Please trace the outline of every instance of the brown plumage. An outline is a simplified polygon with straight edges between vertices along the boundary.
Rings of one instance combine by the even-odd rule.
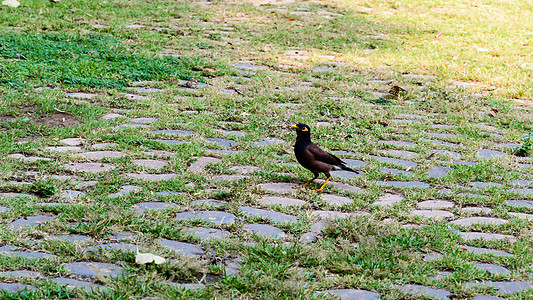
[[[331,178],[331,171],[340,169],[358,173],[357,172],[346,166],[342,160],[332,154],[328,153],[320,148],[315,144],[311,142],[310,135],[310,129],[307,125],[300,123],[291,126],[296,130],[297,136],[296,142],[294,148],[295,155],[299,163],[305,168],[309,170],[314,174],[313,178],[301,186],[306,186],[318,177],[320,173],[324,173],[327,177],[326,180],[317,191],[322,191],[326,184]]]

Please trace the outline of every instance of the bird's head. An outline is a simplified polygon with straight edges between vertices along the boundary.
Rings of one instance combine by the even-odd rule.
[[[298,136],[310,136],[310,128],[306,124],[298,123],[299,124],[292,125],[291,128],[295,129],[296,132]]]

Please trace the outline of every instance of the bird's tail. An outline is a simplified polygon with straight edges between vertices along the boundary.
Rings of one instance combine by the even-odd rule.
[[[358,172],[344,165],[340,165],[340,168],[343,170],[350,171],[355,173],[359,173]]]

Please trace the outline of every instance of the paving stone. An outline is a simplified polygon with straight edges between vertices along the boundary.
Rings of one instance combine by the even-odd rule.
[[[379,169],[385,174],[398,175],[402,175],[408,177],[412,176],[411,175],[411,173],[406,171],[392,168],[385,168],[383,167]]]
[[[254,144],[255,147],[270,146],[274,145],[285,144],[285,141],[277,138],[265,138],[260,141],[255,143]]]
[[[85,196],[86,195],[84,192],[73,190],[64,190],[66,191],[62,191],[60,195],[61,198],[69,199],[73,199]]]
[[[49,146],[51,147],[47,147],[44,149],[50,151],[55,152],[59,152],[63,153],[68,152],[78,152],[82,151],[81,147],[75,146]]]
[[[247,176],[236,174],[232,174],[230,175],[226,174],[224,175],[218,175],[211,177],[211,180],[215,182],[223,182],[221,181],[232,182],[237,181],[242,179],[247,178]]]
[[[143,124],[122,124],[117,127],[119,128],[147,128],[151,126],[144,124]]]
[[[63,235],[53,235],[47,236],[43,239],[48,240],[56,240],[72,242],[73,243],[78,242],[82,242],[87,241],[91,239],[90,237],[84,235],[70,234],[65,234]]]
[[[514,217],[525,220],[533,220],[533,214],[519,213],[512,212],[508,212],[508,214]]]
[[[20,154],[16,153],[18,154],[12,154],[5,156],[8,158],[18,159],[28,162],[45,161],[49,161],[52,159],[44,157],[26,156],[22,155],[24,154]]]
[[[332,123],[328,122],[317,122],[316,125],[318,127],[328,127],[333,125]]]
[[[410,159],[415,158],[418,156],[418,153],[410,151],[402,150],[384,150],[383,153],[390,156],[394,156],[406,159]]]
[[[487,295],[478,295],[471,299],[472,300],[506,300],[506,298],[499,297],[495,296]]]
[[[194,256],[192,257],[205,255],[205,253],[199,246],[192,244],[177,241],[164,239],[160,239],[159,241],[160,245],[180,254],[180,255],[187,256]]]
[[[125,154],[123,152],[115,151],[90,151],[92,152],[88,152],[80,153],[77,155],[90,160],[101,160],[105,158],[116,158],[123,157]]]
[[[6,207],[0,206],[0,213],[2,213],[6,211],[10,210],[10,208]],[[3,198],[1,196],[0,194],[0,198]]]
[[[327,66],[319,66],[315,67],[312,71],[315,73],[320,72],[326,72],[333,71],[334,69],[334,68]]]
[[[123,196],[136,191],[139,190],[139,187],[134,185],[124,185],[126,186],[122,186],[116,193],[109,194],[108,197],[111,198],[115,198]]]
[[[65,95],[72,98],[85,99],[91,99],[99,95],[97,94],[88,93],[78,92],[73,92],[71,93],[66,93]]]
[[[509,274],[511,273],[507,268],[497,265],[485,263],[474,263],[474,267],[475,266],[480,269],[488,272],[492,274]]]
[[[461,212],[468,214],[489,215],[493,214],[492,213],[492,209],[483,207],[466,207],[461,209]]]
[[[89,147],[92,149],[101,149],[114,147],[119,145],[116,143],[112,143],[112,142],[110,143],[100,143],[94,144]]]
[[[527,289],[533,288],[533,284],[528,282],[523,281],[507,282],[500,282],[486,281],[484,282],[468,282],[463,285],[467,288],[495,288],[502,295],[512,294],[523,291]]]
[[[382,207],[387,206],[391,206],[397,203],[399,203],[405,199],[404,197],[400,195],[390,194],[384,194],[386,195],[380,197],[376,202],[372,203],[372,205],[376,206],[380,206]]]
[[[157,118],[149,117],[138,117],[140,118],[136,118],[130,119],[130,122],[135,123],[145,124],[149,124],[157,121],[158,120]]]
[[[433,153],[438,154],[445,156],[450,157],[457,159],[459,159],[461,158],[461,154],[457,152],[447,150],[443,150],[433,149]]]
[[[214,238],[224,238],[230,235],[231,235],[231,233],[224,230],[217,229],[211,228],[200,227],[196,227],[194,228],[184,228],[183,231],[184,233],[192,235],[200,238],[203,240],[209,241]]]
[[[351,159],[343,159],[343,160],[347,166],[353,169],[358,169],[363,168],[366,164],[367,163],[361,160]]]
[[[130,232],[121,232],[112,235],[113,239],[120,241],[129,240],[133,240],[138,238],[138,235]]]
[[[267,68],[266,66],[254,65],[255,64],[245,63],[236,63],[232,65],[236,68],[251,71],[266,70]]]
[[[242,260],[238,258],[236,258],[226,263],[225,269],[224,270],[225,276],[233,276],[239,273],[240,273],[242,262]]]
[[[106,291],[107,289],[108,288],[102,285],[77,280],[68,278],[53,278],[51,280],[62,286],[66,286],[67,289],[73,289],[77,288],[81,289],[92,290]]]
[[[43,278],[44,276],[40,273],[35,271],[23,270],[16,270],[14,271],[4,271],[0,272],[0,276],[7,276],[17,278]]]
[[[158,170],[163,168],[167,166],[169,164],[165,161],[149,159],[140,159],[138,160],[134,160],[131,162],[135,165],[151,169],[155,169]]]
[[[424,286],[418,285],[407,284],[398,287],[401,291],[407,294],[414,295],[421,295],[434,298],[435,299],[449,299],[449,297],[451,293],[445,290],[441,289],[436,289]]]
[[[294,190],[297,185],[298,184],[290,183],[266,183],[262,184],[259,184],[258,187],[264,190],[269,192],[280,193],[289,193],[294,192]]]
[[[511,235],[498,234],[492,233],[471,232],[461,232],[460,234],[463,239],[463,240],[468,241],[478,239],[482,239],[490,241],[502,240],[507,239],[511,241],[515,241],[515,237]]]
[[[423,260],[426,261],[431,261],[439,259],[443,256],[442,254],[434,252],[430,253],[428,253],[423,256]]]
[[[193,172],[200,172],[204,170],[205,166],[206,166],[209,164],[220,162],[221,160],[217,158],[211,157],[199,157],[197,160],[190,164],[189,169]]]
[[[328,205],[335,206],[339,207],[345,204],[348,204],[353,202],[353,200],[349,198],[341,196],[328,194],[321,194],[321,196],[320,196],[322,200],[328,203]]]
[[[251,174],[258,170],[259,168],[255,166],[234,166],[229,168],[230,171],[234,171],[240,174],[246,175]]]
[[[177,174],[147,174],[129,173],[125,173],[124,175],[129,178],[144,180],[149,181],[162,181],[169,180],[173,178],[177,177]]]
[[[469,217],[471,218],[466,218],[460,219],[450,222],[452,224],[463,226],[469,226],[482,224],[480,225],[499,225],[508,223],[508,221],[503,219],[487,217]]]
[[[64,145],[71,146],[78,146],[82,145],[85,140],[82,138],[65,138],[67,139],[62,139],[58,141],[64,144]]]
[[[453,129],[457,128],[457,126],[444,124],[433,124],[428,127],[439,129]]]
[[[21,193],[16,193],[10,192],[8,193],[0,193],[0,198],[6,199],[13,198],[30,198],[35,197],[29,194]]]
[[[501,157],[507,155],[503,152],[495,150],[483,149],[477,152],[476,157],[479,158],[489,159],[497,157]]]
[[[438,210],[414,210],[409,213],[413,216],[418,216],[430,219],[438,220],[452,218],[454,217],[454,214],[450,212],[446,211]]]
[[[292,222],[296,222],[297,220],[294,216],[262,209],[254,208],[245,206],[241,206],[240,208],[239,206],[239,211],[250,217],[260,217],[264,218],[269,219],[276,223]]]
[[[36,287],[29,285],[18,283],[0,283],[0,291],[5,291],[9,293],[15,293],[21,291],[27,290],[30,291],[34,291],[38,290]]]
[[[124,117],[123,115],[114,113],[110,113],[106,114],[99,118],[102,120],[112,120],[118,118]]]
[[[346,213],[335,211],[312,211],[311,216],[319,219],[320,220],[332,220],[345,218],[349,217],[364,216],[369,215],[368,213],[364,212],[356,212]]]
[[[436,209],[449,209],[454,207],[455,205],[453,202],[441,200],[428,200],[420,202],[416,205],[421,209],[431,209],[429,210]]]
[[[228,139],[218,138],[206,138],[206,141],[217,144],[218,145],[224,148],[229,148],[233,147],[236,143],[233,141]]]
[[[114,278],[118,277],[123,274],[123,268],[117,265],[108,263],[94,262],[72,262],[64,265],[64,269],[68,272],[74,275],[78,276],[82,278],[86,278],[96,280],[103,276]]]
[[[383,140],[378,142],[382,143],[386,145],[389,145],[403,147],[415,147],[417,144],[413,142],[402,141],[390,140]]]
[[[475,254],[491,254],[495,256],[505,256],[503,257],[513,256],[513,254],[511,254],[505,251],[501,250],[497,250],[485,248],[475,247],[463,245],[458,245],[459,248],[463,251]]]
[[[507,199],[506,204],[513,207],[520,207],[529,208],[533,208],[533,200],[508,200]]]
[[[379,294],[372,292],[364,290],[354,289],[335,289],[333,290],[319,291],[314,294],[317,295],[328,295],[334,296],[341,300],[379,300]]]
[[[498,187],[502,186],[501,184],[492,182],[471,182],[470,184],[473,188],[480,189],[489,189],[493,187]]]
[[[201,199],[199,200],[195,200],[190,203],[192,205],[206,207],[219,207],[223,205],[225,203],[217,200],[207,199]]]
[[[523,186],[528,186],[533,185],[533,180],[515,180],[511,182],[512,185]]]
[[[159,142],[164,144],[171,145],[189,144],[191,142],[182,141],[178,140],[174,140],[158,139],[154,139],[153,141]]]
[[[132,244],[116,243],[107,243],[109,244],[96,245],[88,247],[83,250],[83,252],[93,252],[95,253],[99,251],[111,251],[132,252],[136,252],[138,248],[137,245]]]
[[[163,130],[157,130],[151,131],[151,133],[156,134],[166,135],[179,136],[186,136],[193,135],[194,133],[193,131],[185,130],[178,130],[170,129],[167,129]]]
[[[235,222],[235,215],[229,213],[218,211],[189,211],[175,214],[175,218],[178,220],[196,220],[198,219],[207,221],[215,224],[216,225],[231,224]]]
[[[364,174],[361,172],[354,172],[348,171],[341,170],[337,171],[332,171],[332,176],[344,179],[351,179],[363,176]]]
[[[39,215],[35,216],[23,217],[13,222],[9,225],[7,226],[13,229],[30,228],[34,228],[42,224],[44,224],[54,219],[54,218],[55,217],[42,215]]]
[[[438,133],[428,132],[427,134],[432,137],[443,139],[450,139],[456,137],[456,135],[455,134],[443,133]]]
[[[109,164],[99,163],[74,163],[69,165],[65,165],[65,168],[71,170],[71,171],[80,172],[95,173],[107,171],[117,168],[114,166]]]
[[[58,257],[56,256],[51,254],[40,252],[31,251],[17,250],[20,249],[16,247],[11,245],[6,245],[1,247],[0,248],[0,253],[11,257],[22,257],[28,259],[39,259],[43,258],[48,259],[54,259]]]
[[[428,139],[423,139],[424,141],[436,144],[437,145],[439,145],[446,146],[454,148],[458,148],[461,146],[455,143],[452,143],[438,140]]]
[[[343,183],[339,182],[335,182],[329,181],[327,185],[327,186],[331,186],[342,190],[344,191],[358,193],[363,193],[365,190],[361,188],[350,185]],[[318,183],[321,185],[324,183],[324,180],[320,179],[314,181]]]
[[[390,186],[398,188],[428,188],[431,186],[428,184],[423,182],[417,181],[375,181],[373,182],[381,186]]]
[[[135,211],[139,213],[143,213],[147,210],[164,210],[174,208],[179,208],[179,205],[175,204],[176,203],[158,202],[142,202],[136,204],[131,208],[135,210]]]
[[[522,145],[521,143],[499,143],[501,144],[496,144],[496,146],[503,148],[511,149],[519,147],[523,146]]]
[[[434,277],[433,275],[432,279],[437,280],[439,280],[450,276],[454,273],[446,271],[440,271],[442,272],[438,272]]]
[[[527,197],[528,196],[533,196],[533,188],[516,188],[514,189],[510,189],[509,192],[518,194],[518,195]]]
[[[217,129],[217,131],[222,133],[226,135],[229,135],[235,137],[241,137],[245,136],[245,133],[240,131],[225,130],[221,129]]]
[[[276,239],[284,238],[287,235],[281,230],[273,226],[265,224],[244,224],[244,229],[253,233],[255,233],[261,236]]]
[[[428,171],[427,176],[431,178],[442,178],[446,176],[452,169],[447,167],[438,166]]]
[[[355,153],[350,151],[340,150],[334,150],[330,152],[337,156],[354,156],[357,154]],[[342,160],[346,162],[346,160],[344,159]],[[363,162],[363,163],[365,162],[361,161],[359,162]]]
[[[284,207],[287,206],[301,206],[306,204],[307,202],[302,200],[284,197],[268,196],[264,196],[257,201],[263,205],[279,205]]]
[[[416,167],[418,164],[414,162],[406,160],[399,159],[386,157],[376,156],[371,155],[371,157],[379,161],[384,163],[388,163],[401,166],[407,169],[411,169]]]

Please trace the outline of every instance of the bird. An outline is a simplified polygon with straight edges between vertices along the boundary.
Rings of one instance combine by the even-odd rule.
[[[294,147],[294,151],[296,158],[300,165],[309,170],[313,173],[314,177],[302,185],[297,186],[297,188],[306,186],[319,177],[319,173],[324,173],[326,177],[325,181],[319,189],[315,191],[322,191],[329,180],[330,180],[331,176],[330,172],[339,169],[357,173],[358,172],[345,165],[347,164],[334,155],[323,150],[311,141],[311,134],[309,126],[302,123],[297,124],[290,126],[295,129],[297,135]]]

